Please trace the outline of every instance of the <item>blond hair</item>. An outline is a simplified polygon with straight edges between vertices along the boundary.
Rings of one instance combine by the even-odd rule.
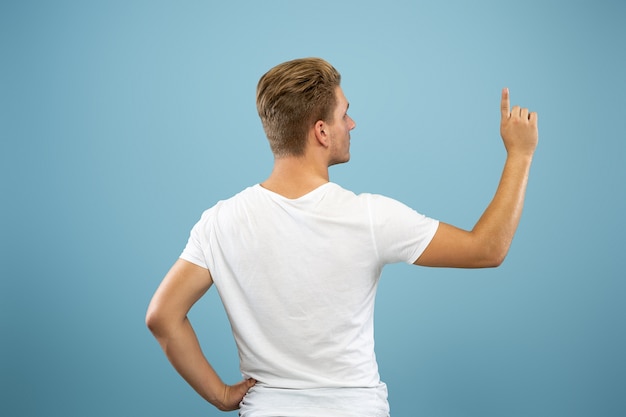
[[[304,153],[308,131],[319,119],[332,123],[333,111],[336,105],[336,89],[340,84],[341,75],[334,67],[324,60],[319,58],[303,58],[290,61],[277,65],[261,77],[258,83],[256,99],[258,112],[271,148],[275,156],[298,156]]]

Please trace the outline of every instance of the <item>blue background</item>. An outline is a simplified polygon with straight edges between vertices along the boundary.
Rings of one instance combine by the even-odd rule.
[[[623,416],[626,411],[625,257],[626,3],[619,1],[532,1],[520,2],[484,1],[314,1],[107,1],[3,1],[0,7],[1,262],[0,301],[0,414],[8,416],[220,416],[176,375],[143,323],[150,296],[184,246],[189,231],[204,209],[249,185],[264,180],[273,162],[254,106],[256,80],[271,67],[290,58],[321,55],[339,69],[357,127],[352,134],[352,162],[331,169],[331,179],[357,192],[376,192],[395,197],[423,213],[471,229],[494,193],[505,156],[498,133],[500,89],[509,86],[513,101],[539,112],[540,138],[520,228],[505,264],[494,270],[446,270],[393,265],[384,271],[377,302],[376,323],[377,350],[382,378],[389,385],[392,416]],[[226,382],[239,381],[236,351],[222,307],[214,289],[190,313],[206,353]]]

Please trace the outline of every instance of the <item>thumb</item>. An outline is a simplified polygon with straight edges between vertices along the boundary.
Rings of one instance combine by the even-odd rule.
[[[251,378],[241,381],[239,384],[244,390],[245,391],[247,392],[248,389],[255,385],[257,381],[255,379]]]

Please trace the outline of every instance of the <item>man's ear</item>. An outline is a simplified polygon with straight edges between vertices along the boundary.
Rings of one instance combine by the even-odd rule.
[[[318,120],[314,126],[314,132],[317,142],[321,145],[325,147],[329,147],[329,139],[327,131],[326,132],[327,127],[326,123],[322,120]]]

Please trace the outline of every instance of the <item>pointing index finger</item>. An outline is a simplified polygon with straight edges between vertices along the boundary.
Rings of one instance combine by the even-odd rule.
[[[510,107],[509,92],[508,88],[503,88],[502,92],[501,105],[501,110],[502,118],[509,118],[510,116]]]

